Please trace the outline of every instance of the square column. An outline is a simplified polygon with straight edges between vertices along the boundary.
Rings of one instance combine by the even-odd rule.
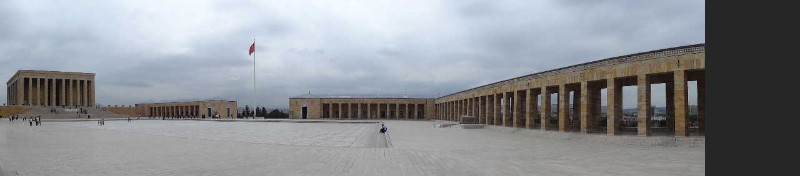
[[[49,97],[50,99],[49,93],[50,95],[49,86],[49,79],[45,78],[44,80],[43,78],[43,83],[44,83],[42,92],[43,94],[42,101],[43,99],[42,104],[44,106],[49,106]]]
[[[551,106],[550,92],[546,86],[542,87],[541,117],[540,121],[542,130],[547,130],[548,128],[550,116]]]
[[[512,116],[512,127],[519,127],[524,124],[520,121],[524,116],[524,114],[522,114],[523,106],[522,99],[521,97],[525,95],[520,95],[519,91],[515,90],[513,91],[512,92],[512,98],[513,96],[512,102],[513,100],[512,107],[513,111]]]
[[[338,110],[337,117],[338,119],[342,119],[344,117],[342,117],[344,113],[343,112],[343,104],[341,103],[337,103],[338,105]]]
[[[562,84],[563,85],[559,85],[559,89],[558,96],[559,97],[558,104],[559,109],[558,118],[558,127],[560,132],[565,132],[566,130],[567,119],[569,115],[569,93],[567,90],[566,85]]]
[[[50,106],[57,106],[57,87],[57,79],[50,79],[51,85],[49,91],[50,89]]]
[[[580,87],[581,85],[580,98],[580,107],[579,111],[580,119],[581,124],[580,125],[581,133],[588,133],[590,129],[590,124],[589,116],[591,115],[589,111],[590,111],[590,98],[594,98],[593,97],[589,97],[590,95],[589,91],[588,82],[584,81],[582,81]]]
[[[59,79],[61,80],[60,87],[61,87],[59,91],[60,91],[60,96],[59,105],[61,106],[65,106],[66,104],[65,95],[66,79]]]
[[[81,105],[84,106],[89,106],[88,103],[88,92],[87,88],[88,82],[85,80],[83,80],[82,83],[83,91],[81,95],[82,95],[81,100],[82,98],[82,102]]]
[[[356,117],[357,119],[361,119],[363,118],[362,115],[363,117],[362,113],[361,104],[360,101],[357,106],[357,110]]]
[[[650,119],[649,115],[652,110],[651,105],[651,96],[650,92],[651,86],[648,79],[647,75],[638,75],[637,82],[638,90],[638,114],[637,118],[638,126],[637,124],[638,132],[638,136],[648,136],[651,134],[650,125]]]
[[[32,106],[33,104],[33,78],[27,78],[28,82],[28,86],[25,90],[27,93],[27,100],[25,104],[28,106]]]
[[[65,85],[64,90],[65,88],[64,101],[65,101],[64,105],[67,106],[73,106],[72,102],[72,98],[71,97],[73,93],[72,92],[72,81],[69,79],[64,79],[64,83]]]
[[[686,74],[684,70],[674,71],[674,93],[675,113],[675,136],[689,136],[688,111],[688,88],[687,83]]]
[[[607,79],[607,107],[608,105],[607,114],[607,135],[615,135],[619,133],[619,121],[621,120],[622,110],[622,95],[621,84],[618,84],[614,77]]]
[[[40,91],[41,91],[39,87],[40,87],[40,83],[39,78],[33,78],[33,80],[35,83],[33,89],[35,93],[33,104],[35,106],[41,106],[40,102]]]
[[[17,90],[15,99],[17,103],[16,105],[22,105],[24,101],[23,102],[24,96],[24,80],[21,78],[17,78],[16,89]]]

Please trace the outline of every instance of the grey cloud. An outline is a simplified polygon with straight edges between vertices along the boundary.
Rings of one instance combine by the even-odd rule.
[[[152,101],[220,97],[238,101],[240,106],[253,103],[253,61],[246,52],[254,37],[257,41],[257,55],[258,103],[272,107],[288,107],[288,97],[308,93],[396,93],[439,96],[505,79],[580,63],[643,51],[704,42],[705,30],[704,1],[466,1],[364,2],[357,5],[347,3],[325,2],[308,3],[304,2],[212,1],[191,6],[172,6],[168,3],[87,1],[65,3],[57,1],[28,2],[11,0],[0,3],[0,76],[8,78],[19,69],[36,69],[93,72],[97,73],[98,104],[129,104]],[[6,98],[2,92],[0,102]]]

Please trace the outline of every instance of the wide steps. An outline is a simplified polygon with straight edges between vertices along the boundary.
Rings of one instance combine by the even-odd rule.
[[[89,115],[93,118],[125,118],[130,117],[106,111],[91,107],[85,108],[88,114],[78,114],[79,108],[71,108],[51,107],[31,107],[31,110],[27,112],[19,115],[22,117],[40,117],[44,119],[70,119],[87,118]],[[58,113],[51,113],[50,110],[55,108]]]

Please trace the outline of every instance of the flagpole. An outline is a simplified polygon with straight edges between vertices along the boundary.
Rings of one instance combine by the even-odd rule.
[[[253,54],[254,72],[253,70],[254,76],[254,108],[253,106],[254,110],[257,106],[256,85],[256,68],[255,57],[256,53],[254,48]],[[256,113],[253,113],[253,119],[256,119]],[[255,45],[255,39],[254,37],[253,45]],[[255,112],[257,112],[256,110]]]

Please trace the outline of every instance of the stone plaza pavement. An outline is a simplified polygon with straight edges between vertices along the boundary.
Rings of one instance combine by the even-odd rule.
[[[308,123],[262,122],[167,121],[155,120],[123,121],[106,121],[106,126],[98,126],[92,121],[70,122],[44,122],[43,126],[30,126],[19,121],[13,123],[3,120],[0,124],[0,166],[7,174],[32,175],[401,175],[653,175],[705,175],[705,147],[671,147],[624,145],[589,143],[585,141],[516,135],[484,129],[435,128],[432,121],[383,121],[389,128],[389,147],[359,145],[360,141],[376,141],[378,123]]]

